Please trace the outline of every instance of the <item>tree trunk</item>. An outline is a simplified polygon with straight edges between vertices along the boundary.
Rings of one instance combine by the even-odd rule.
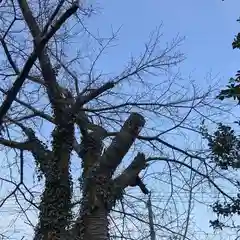
[[[82,217],[82,224],[81,224],[84,229],[84,233],[80,239],[85,240],[107,240],[109,239],[108,228],[108,212],[104,206],[105,205],[102,205],[92,211],[90,215],[86,215]]]
[[[80,211],[79,217],[76,224],[74,228],[74,232],[73,237],[77,236],[80,240],[109,240],[108,225],[108,219],[109,209],[107,201],[106,193],[106,184],[102,183],[102,185],[97,181],[98,177],[97,178],[91,179],[87,185],[84,191]]]

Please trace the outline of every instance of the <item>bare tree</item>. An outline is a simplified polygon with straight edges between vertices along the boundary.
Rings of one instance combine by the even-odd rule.
[[[106,39],[94,36],[84,25],[85,18],[92,12],[92,8],[80,6],[78,12],[75,4],[65,0],[53,1],[49,0],[39,1],[7,1],[1,1],[1,41],[4,52],[0,73],[3,83],[0,88],[3,97],[7,96],[0,113],[0,119],[9,111],[3,120],[5,131],[0,139],[2,150],[6,155],[8,174],[1,176],[1,181],[14,187],[7,196],[3,196],[0,207],[4,207],[13,198],[28,224],[35,228],[34,239],[112,239],[121,238],[127,239],[146,238],[158,236],[168,240],[170,235],[179,236],[183,239],[189,239],[188,234],[191,205],[193,197],[192,189],[204,184],[204,179],[224,196],[229,197],[212,179],[216,173],[206,161],[207,153],[200,147],[194,147],[190,145],[185,148],[178,142],[172,144],[171,134],[191,132],[197,136],[201,134],[197,128],[199,116],[204,118],[210,109],[209,118],[217,107],[209,96],[210,91],[200,92],[191,82],[186,86],[181,85],[179,75],[173,72],[174,67],[185,58],[176,50],[182,39],[176,38],[164,48],[160,45],[160,31],[154,31],[140,56],[132,59],[120,74],[111,76],[97,70],[97,64],[103,53],[116,40],[116,33]],[[134,193],[129,195],[128,188],[138,186],[142,194],[149,195],[149,187],[145,185],[154,181],[159,181],[160,194],[169,185],[171,189],[163,207],[153,206],[156,222],[151,214],[149,220],[145,201],[136,195],[137,188],[133,188]],[[173,202],[176,189],[185,189],[189,197],[188,208],[183,214],[184,218],[177,214],[178,204]],[[75,56],[71,49],[76,47],[73,40],[81,41],[94,38],[95,48],[90,55],[87,48],[77,46]],[[38,222],[35,227],[27,213],[29,209],[38,211]],[[35,167],[38,174],[38,186],[31,181],[30,174],[34,172]],[[176,216],[168,209],[169,204],[175,204]],[[65,23],[65,19],[73,14],[74,18]],[[8,87],[16,77],[17,79],[12,88]],[[34,41],[35,47],[33,52],[30,39]],[[38,45],[45,46],[44,50],[38,50]],[[39,198],[40,187],[44,189]],[[149,236],[149,223],[152,231]],[[151,169],[154,164],[157,170]],[[140,177],[141,171],[146,173]],[[62,28],[56,33],[61,24]],[[143,181],[145,175],[147,182]],[[182,178],[180,182],[179,173]]]

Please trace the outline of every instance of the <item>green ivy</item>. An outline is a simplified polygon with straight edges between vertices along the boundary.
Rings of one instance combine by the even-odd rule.
[[[213,135],[208,134],[207,128],[202,127],[202,133],[205,139],[207,139],[210,152],[210,158],[213,163],[218,167],[224,170],[228,170],[231,166],[232,169],[240,169],[240,136],[237,135],[231,127],[223,125],[221,122]],[[220,216],[225,217],[229,217],[235,215],[240,215],[240,194],[236,192],[236,197],[231,200],[232,201],[222,203],[218,201],[214,203],[212,207],[215,214],[216,212],[218,219]],[[238,104],[240,104],[240,70],[238,70],[234,77],[230,77],[228,84],[225,89],[221,90],[219,95],[216,97],[220,100],[223,100],[227,98],[232,98],[238,101]],[[226,225],[219,221],[219,219],[210,222],[210,224],[214,229],[218,229],[222,230]],[[232,49],[240,49],[240,32],[235,37],[232,43]],[[240,125],[240,121],[236,121],[237,124]],[[236,20],[240,23],[240,18]],[[240,183],[239,188],[240,190]]]
[[[233,98],[233,99],[238,101],[238,104],[240,104],[240,70],[238,70],[235,76],[236,77],[232,77],[229,79],[229,83],[226,87],[226,89],[221,90],[220,94],[217,97],[218,99],[223,100],[226,98]],[[232,48],[235,49],[240,49],[240,33],[238,33],[235,37],[232,43]],[[240,18],[236,20],[238,21],[236,22],[240,22]]]

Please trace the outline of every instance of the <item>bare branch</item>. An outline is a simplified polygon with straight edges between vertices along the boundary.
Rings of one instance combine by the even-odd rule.
[[[131,163],[123,172],[122,174],[115,179],[114,180],[114,185],[116,185],[116,189],[117,188],[121,191],[128,186],[132,186],[134,185],[139,174],[141,170],[145,169],[147,166],[147,165],[144,154],[140,153],[137,154],[137,155]]]
[[[196,155],[191,154],[186,151],[182,150],[182,149],[175,146],[159,138],[159,135],[155,135],[157,136],[149,136],[151,137],[143,136],[138,136],[137,138],[141,140],[148,141],[155,141],[161,143],[166,146],[181,153],[182,153],[187,156],[191,158],[200,158]]]
[[[43,35],[48,31],[49,27],[52,23],[55,18],[63,5],[65,1],[66,0],[61,0],[58,4],[56,8],[46,24],[42,32],[42,36]]]
[[[106,83],[100,87],[96,89],[91,91],[91,92],[84,96],[79,96],[76,100],[76,102],[74,106],[73,107],[73,112],[76,113],[83,105],[87,103],[93,99],[97,97],[108,90],[113,88],[114,87],[116,83],[114,82],[108,82]]]
[[[147,204],[146,204],[148,209],[148,213],[149,221],[150,232],[151,240],[156,240],[156,235],[154,227],[154,220],[152,207],[151,198],[151,194],[149,194]]]
[[[37,57],[42,51],[49,40],[56,32],[61,26],[71,15],[77,11],[78,7],[79,6],[75,4],[65,12],[59,19],[51,29],[48,33],[39,40],[38,41],[37,45],[25,64],[25,65],[19,76],[18,76],[8,94],[0,109],[0,126],[2,123],[3,117],[5,116],[7,112],[10,108],[19,91],[28,75]],[[27,4],[25,0],[20,0],[19,3],[22,8],[24,14],[24,10],[29,11]],[[38,31],[37,37],[39,37],[39,33]],[[31,29],[34,31],[34,28]]]
[[[229,195],[222,190],[209,176],[202,173],[191,166],[190,166],[187,164],[178,160],[166,158],[164,157],[151,157],[145,160],[148,162],[155,161],[160,160],[158,161],[163,161],[177,163],[184,166],[192,171],[205,178],[219,191],[222,195],[233,201],[235,199]]]
[[[13,148],[19,149],[22,150],[29,150],[30,147],[28,143],[26,142],[18,142],[10,140],[5,139],[1,137],[0,140],[0,144],[1,144],[8,147]]]
[[[28,141],[25,142],[26,148],[22,149],[23,150],[27,150],[31,152],[37,163],[42,172],[42,173],[46,174],[49,172],[49,168],[48,166],[52,159],[53,155],[51,151],[47,149],[47,148],[36,136],[33,130],[30,128],[25,127],[24,125],[17,121],[10,118],[7,119],[12,122],[21,128],[24,132],[28,138]]]
[[[125,122],[121,130],[120,131],[113,140],[111,144],[103,154],[101,158],[100,167],[100,168],[103,172],[107,172],[107,173],[110,177],[116,169],[117,167],[120,163],[122,159],[128,151],[137,137],[143,126],[144,126],[145,122],[144,118],[139,114],[135,113],[132,113],[128,119]]]

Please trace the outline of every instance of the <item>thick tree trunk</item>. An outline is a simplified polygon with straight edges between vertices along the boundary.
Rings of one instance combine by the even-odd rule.
[[[146,167],[144,154],[138,154],[133,163],[124,173],[122,176],[116,179],[112,179],[113,174],[123,158],[131,146],[145,122],[143,117],[136,113],[132,113],[125,123],[121,130],[106,151],[102,155],[102,138],[95,132],[89,133],[84,136],[82,140],[83,145],[83,149],[81,157],[83,160],[82,165],[83,169],[82,180],[83,184],[82,188],[83,196],[78,220],[73,229],[73,239],[90,240],[109,240],[108,220],[108,216],[117,199],[121,198],[123,189],[131,184],[137,177],[139,172]]]
[[[109,192],[108,184],[109,180],[102,174],[97,172],[94,164],[99,163],[101,155],[102,147],[102,140],[95,131],[91,133],[87,133],[83,138],[82,165],[83,169],[82,178],[82,193],[83,193],[79,216],[76,224],[73,230],[73,239],[90,240],[108,240],[108,216],[109,212],[108,201],[108,196]]]
[[[105,207],[106,206],[102,205],[92,211],[90,215],[86,215],[82,217],[82,219],[81,224],[84,229],[83,228],[83,233],[80,239],[85,240],[107,240],[109,239],[108,230],[108,212]]]
[[[51,240],[55,237],[66,236],[67,234],[67,228],[71,219],[71,206],[72,188],[72,184],[70,172],[70,155],[72,150],[73,140],[74,126],[70,119],[68,124],[62,124],[62,126],[56,126],[53,132],[53,139],[52,143],[53,147],[53,156],[51,160],[44,169],[48,169],[45,173],[45,188],[43,192],[39,209],[40,210],[39,217],[39,222],[38,226],[36,230],[36,235],[34,239],[39,240],[41,239],[46,240]],[[40,165],[44,163],[39,162]]]
[[[76,224],[74,228],[74,239],[89,240],[109,240],[108,225],[108,220],[109,208],[107,202],[107,198],[103,196],[105,196],[106,190],[104,190],[106,185],[104,183],[101,187],[96,180],[97,179],[93,179],[89,181],[83,194],[82,203],[81,205],[79,217]]]

